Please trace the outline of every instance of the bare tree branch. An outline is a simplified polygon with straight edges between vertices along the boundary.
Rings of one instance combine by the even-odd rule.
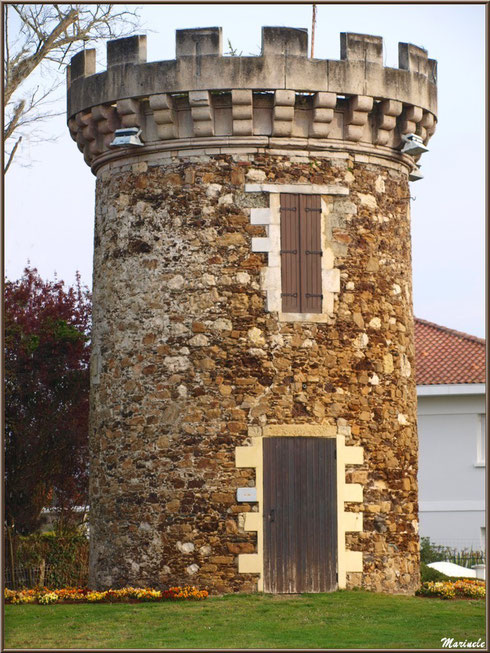
[[[8,170],[13,159],[17,149],[22,140],[22,136],[20,136],[18,140],[16,142],[12,150],[9,155],[8,161],[4,169],[5,174]]]
[[[7,150],[11,148],[7,168],[10,164],[23,135],[22,130],[28,127],[32,136],[35,125],[58,113],[46,112],[43,106],[58,87],[62,71],[68,56],[74,54],[80,48],[104,39],[115,38],[132,34],[138,25],[139,18],[136,12],[115,4],[15,4],[5,5],[4,22],[4,103],[5,111],[4,144]],[[33,72],[40,68],[42,91],[39,95],[39,87],[32,91]],[[7,144],[10,139],[14,146]]]
[[[68,26],[75,22],[78,16],[78,12],[73,8],[54,28],[48,36],[41,41],[41,37],[35,52],[31,55],[23,58],[12,68],[9,84],[6,84],[4,95],[4,101],[8,102],[12,94],[17,88],[48,55],[56,46],[57,41],[62,41],[62,34]],[[13,6],[22,18],[17,5]],[[39,37],[39,32],[33,28],[36,33]]]
[[[5,25],[5,41],[4,39],[5,47],[4,73],[5,84],[8,84],[9,80],[9,67],[7,63],[10,59],[9,39],[8,30],[8,4],[5,7],[5,13],[4,17]]]
[[[23,115],[25,107],[25,100],[22,100],[15,106],[13,116],[7,124],[4,131],[4,138],[5,140],[11,136],[19,124],[22,115]]]

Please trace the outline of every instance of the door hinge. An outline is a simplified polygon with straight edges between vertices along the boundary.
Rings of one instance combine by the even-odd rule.
[[[312,297],[316,297],[323,298],[323,294],[317,294],[305,293],[305,297],[307,298]]]
[[[296,249],[294,250],[280,250],[280,254],[297,254],[297,250]]]
[[[286,297],[297,297],[297,293],[281,293],[281,296]]]
[[[321,212],[322,209],[320,208],[305,208],[305,211],[308,212]]]
[[[316,255],[323,256],[323,252],[321,251],[310,250],[306,250],[305,253],[307,255]]]
[[[296,207],[281,207],[280,210],[283,211],[291,211],[295,212],[297,210]]]

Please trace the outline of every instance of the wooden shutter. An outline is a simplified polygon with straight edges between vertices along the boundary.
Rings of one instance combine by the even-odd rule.
[[[299,195],[285,193],[280,195],[281,221],[281,280],[282,312],[301,313],[300,296],[300,245],[299,241],[300,233],[299,202]]]
[[[321,209],[320,196],[310,195],[302,195],[300,199],[300,244],[301,276],[302,280],[301,289],[301,313],[322,313],[321,255]]]
[[[320,195],[301,195],[284,193],[280,195],[281,218],[281,272],[282,294],[282,311],[296,313],[322,313],[321,242],[321,206]]]

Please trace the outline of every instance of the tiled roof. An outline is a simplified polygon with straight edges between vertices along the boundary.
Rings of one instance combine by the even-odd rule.
[[[416,381],[418,385],[478,383],[485,383],[485,340],[480,338],[450,329],[415,317]]]

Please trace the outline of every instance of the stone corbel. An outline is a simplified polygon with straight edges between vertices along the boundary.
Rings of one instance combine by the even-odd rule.
[[[364,128],[367,123],[369,114],[373,107],[373,97],[357,95],[350,98],[346,118],[346,123],[344,131],[346,139],[357,142],[361,140],[364,132]]]
[[[78,125],[76,121],[76,118],[73,117],[68,120],[68,126],[70,134],[72,140],[76,141],[76,137],[78,132]]]
[[[401,114],[403,106],[401,102],[393,100],[383,100],[378,106],[377,133],[375,143],[378,145],[387,145],[389,140],[390,134],[395,129],[397,117]]]
[[[157,128],[158,137],[163,140],[173,139],[178,137],[178,125],[177,114],[174,109],[172,95],[164,93],[150,96],[149,102]]]
[[[96,126],[97,132],[102,136],[102,143],[105,149],[109,148],[110,143],[112,142],[115,130],[119,128],[120,122],[117,112],[114,106],[108,105],[99,105],[92,108],[92,117]]]
[[[421,122],[417,126],[417,133],[423,140],[424,144],[427,144],[431,137],[434,133],[436,128],[436,121],[434,115],[428,111],[424,111]]]
[[[82,132],[82,128],[78,121],[76,117],[73,120],[74,125],[75,123],[76,128],[73,132],[70,130],[73,139],[76,143],[78,149],[84,155],[84,159],[86,163],[90,165],[91,160],[88,156],[88,148],[86,151],[87,157],[85,154],[85,149],[86,143]]]
[[[289,90],[276,90],[274,96],[272,136],[279,136],[286,137],[291,136],[294,118],[295,91]]]
[[[95,140],[96,136],[96,131],[92,122],[91,111],[85,111],[77,114],[76,117],[76,122],[78,126],[77,139],[77,143],[82,150],[91,142]]]
[[[317,92],[313,99],[313,108],[312,121],[309,132],[310,137],[321,138],[327,138],[330,131],[337,99],[336,93],[330,92]]]
[[[233,130],[233,135],[240,136],[253,135],[253,95],[251,90],[232,90],[232,108]]]
[[[83,153],[86,145],[86,141],[83,135],[83,124],[81,121],[81,115],[80,113],[75,117],[75,121],[77,125],[77,129],[75,139],[78,149]]]
[[[400,125],[400,133],[405,134],[416,133],[417,129],[417,124],[422,120],[423,114],[423,109],[419,107],[411,105],[405,105],[401,118]]]
[[[76,140],[79,150],[83,152],[85,163],[90,164],[94,157],[101,153],[102,149],[98,143],[98,134],[95,122],[92,117],[92,111],[84,111],[78,113],[75,119],[78,129],[76,136]]]
[[[214,120],[213,109],[211,101],[211,94],[207,91],[189,91],[189,101],[193,123],[194,135],[198,137],[214,136]]]
[[[117,113],[121,121],[121,126],[124,128],[135,127],[142,128],[142,119],[140,103],[138,100],[130,99],[117,100]]]

